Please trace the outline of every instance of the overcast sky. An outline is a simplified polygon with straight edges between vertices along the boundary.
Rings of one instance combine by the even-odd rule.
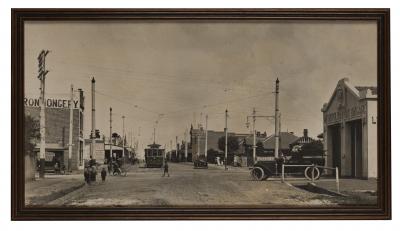
[[[208,127],[212,130],[222,131],[224,127],[224,110],[229,108],[228,130],[235,132],[248,132],[244,122],[255,106],[258,115],[274,115],[274,84],[277,77],[280,81],[280,105],[282,116],[282,131],[292,131],[300,137],[304,128],[308,128],[310,135],[314,137],[322,132],[322,104],[328,101],[339,79],[347,77],[354,86],[377,86],[377,61],[376,24],[367,22],[265,22],[260,21],[238,22],[145,22],[29,22],[25,24],[25,77],[26,95],[39,95],[39,81],[37,77],[37,56],[42,49],[50,50],[46,64],[49,71],[46,81],[46,96],[68,97],[70,85],[83,89],[86,98],[85,107],[84,133],[87,137],[91,128],[91,79],[93,75],[96,80],[96,127],[104,134],[109,135],[109,106],[113,108],[114,131],[122,133],[122,115],[126,116],[126,134],[133,130],[141,145],[150,144],[155,121],[159,120],[157,128],[157,143],[168,145],[177,136],[182,140],[185,129],[189,129],[191,123],[204,123],[205,113],[209,115]],[[256,123],[256,129],[271,135],[274,130],[273,121],[259,118]]]

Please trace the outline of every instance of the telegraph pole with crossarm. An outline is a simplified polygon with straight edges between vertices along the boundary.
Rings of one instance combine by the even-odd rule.
[[[247,120],[246,125],[248,128],[250,124],[249,122],[249,118],[252,118],[252,123],[253,121],[252,127],[253,145],[252,144],[253,156],[253,165],[256,164],[257,160],[256,151],[256,128],[255,126],[256,118],[260,118],[273,119],[276,117],[274,116],[256,115],[256,111],[254,107],[253,110],[253,111],[251,116],[247,116]]]
[[[48,50],[42,50],[39,55],[37,59],[38,59],[38,78],[40,81],[40,92],[41,90],[40,99],[40,155],[39,153],[40,163],[39,176],[40,178],[44,178],[45,172],[45,159],[46,139],[46,130],[45,121],[46,123],[45,114],[46,103],[45,96],[45,79],[48,72],[48,70],[46,70],[46,64],[45,66],[46,57],[49,52]]]

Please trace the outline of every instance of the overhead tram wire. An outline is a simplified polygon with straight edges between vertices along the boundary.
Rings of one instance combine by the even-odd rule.
[[[154,114],[158,116],[156,120],[157,121],[161,120],[162,119],[166,119],[169,117],[182,116],[182,114],[174,115],[175,114],[180,112],[184,112],[183,114],[191,113],[190,109],[197,108],[201,108],[214,107],[222,104],[239,102],[245,100],[262,96],[267,94],[271,94],[274,92],[270,92],[252,96],[239,98],[227,101],[217,103],[213,104],[204,105],[200,105],[167,113],[159,113],[149,109],[144,108],[140,106],[129,103],[114,96],[98,91],[95,92],[106,97],[109,97],[122,103],[129,105],[134,108],[137,108],[150,113]],[[151,123],[153,123],[153,121],[149,121],[145,119],[139,118],[135,116],[128,115],[128,117],[140,120],[144,122]],[[224,114],[222,113],[217,112],[215,113],[208,114],[211,115],[217,115],[213,117],[219,117],[217,116]],[[216,119],[218,118],[210,118],[210,120]]]
[[[120,102],[131,106],[131,107],[140,109],[144,111],[158,115],[162,114],[164,113],[160,113],[149,109],[147,109],[141,106],[129,103],[114,96],[101,92],[100,92],[97,90],[94,92],[104,96],[112,98]]]
[[[173,116],[175,114],[182,112],[193,112],[190,110],[200,108],[206,108],[213,107],[224,104],[229,103],[233,103],[247,100],[251,98],[255,98],[269,94],[273,94],[273,92],[269,92],[261,94],[247,97],[243,97],[230,100],[213,104],[193,106],[178,110],[170,112],[165,113],[164,116],[167,117]]]
[[[148,76],[146,77],[138,78],[147,80],[149,79],[148,75],[159,77],[160,78],[150,78],[150,80],[160,81],[164,81],[168,78],[170,82],[172,79],[174,83],[170,83],[174,85],[181,83],[180,82],[178,78],[181,76],[165,74],[153,73],[146,72],[142,73],[127,68],[121,69],[123,68],[116,68],[108,67],[92,64],[85,64],[85,66],[90,66],[110,71],[119,72],[129,73],[134,74],[138,74],[142,76]],[[188,77],[193,81],[198,81],[203,79],[201,74],[197,77]],[[62,59],[56,62],[67,63],[68,63],[69,60]],[[209,84],[210,80],[205,80],[204,84]],[[76,72],[85,75],[89,74],[88,73],[80,72]],[[127,78],[132,78],[132,76],[121,76]],[[217,84],[223,84],[223,82],[218,81]],[[75,65],[79,65],[79,63],[72,63]],[[91,59],[93,58],[89,57],[87,58]],[[188,78],[186,74],[186,79]],[[75,71],[72,70],[73,73]]]
[[[117,68],[113,67],[109,67],[102,65],[96,65],[97,61],[92,63],[94,64],[86,64],[88,63],[82,64],[78,63],[79,65],[86,66],[91,66],[100,69],[119,72],[123,72],[142,75],[150,75],[160,77],[164,79],[166,78],[173,79],[179,79],[182,77],[181,76],[169,74],[162,74],[151,72],[138,72],[134,70],[131,69],[131,66],[127,67],[123,67]],[[186,72],[185,74],[184,72],[185,78],[185,79],[196,80],[201,80],[204,78],[202,78],[204,74],[200,73],[190,72]],[[66,61],[63,57],[63,59],[57,62],[68,63],[68,58]],[[91,60],[94,58],[86,56],[82,56],[80,57],[85,57],[90,59]],[[207,83],[210,81],[206,80],[202,80]],[[219,83],[224,84],[221,80]],[[54,58],[58,60],[58,57]],[[72,64],[76,65],[76,62]],[[197,75],[198,76],[193,76],[193,75]]]
[[[179,85],[183,85],[180,80],[179,81],[180,76],[174,75],[162,74],[156,73],[142,72],[142,73],[128,69],[114,68],[96,65],[89,64],[89,65],[85,64],[85,66],[91,66],[113,72],[115,72],[133,74],[135,75],[134,79],[150,80],[159,82],[161,81],[167,84],[170,84],[174,86]],[[199,77],[188,77],[192,80],[190,81],[194,81],[198,82],[195,84],[205,84],[209,85],[210,84],[210,80],[203,80],[202,75],[197,76]],[[82,72],[77,72],[74,70],[70,70],[69,68],[68,72],[72,72],[81,74],[86,76],[90,73]],[[132,79],[132,76],[118,76],[118,78],[125,78]],[[220,85],[224,82],[218,81],[214,83]],[[63,60],[61,61],[57,61],[63,63],[68,63],[68,61]],[[108,78],[106,76],[102,76],[102,78]],[[74,65],[79,65],[79,62],[78,64],[74,63]],[[97,75],[101,75],[101,73],[97,73]],[[186,80],[187,78],[187,74],[185,78]],[[149,76],[153,76],[153,78],[149,77]],[[138,77],[138,76],[142,76],[143,77]],[[114,77],[111,79],[115,79]]]
[[[113,113],[115,112],[111,113],[114,115],[121,116],[125,116],[126,118],[138,120],[142,122],[149,123],[153,124],[155,122],[152,120],[146,119],[135,116],[130,114],[124,113],[125,114],[119,113]]]
[[[254,98],[262,96],[267,94],[271,94],[274,92],[270,92],[257,95],[253,95],[253,96],[237,98],[232,100],[221,102],[213,104],[203,105],[205,104],[186,108],[171,112],[165,113],[161,113],[148,109],[145,108],[141,106],[132,104],[118,98],[114,96],[96,90],[95,92],[98,94],[108,97],[113,98],[113,99],[125,104],[129,105],[134,108],[137,108],[142,110],[156,115],[159,117],[161,116],[164,119],[170,117],[174,117],[174,114],[176,114],[181,112],[192,113],[191,109],[199,108],[212,107],[228,103],[233,103],[242,101],[247,100],[251,98]],[[177,114],[179,115],[175,115],[176,116],[180,116],[183,114]]]
[[[128,68],[120,69],[122,68],[116,68],[101,66],[93,64],[84,64],[86,65],[81,65],[87,67],[88,66],[93,67],[97,69],[101,69],[112,72],[131,74],[135,75],[135,79],[151,80],[156,81],[170,82],[172,81],[174,85],[178,84],[182,81],[180,81],[181,76],[155,73],[147,72],[139,72],[132,70]],[[202,80],[204,76],[200,75],[197,77],[190,77],[191,81],[197,81],[197,84],[205,84],[209,85],[210,80]],[[61,61],[55,61],[64,64],[68,64],[68,61],[63,60]],[[121,77],[132,79],[132,76],[123,76]],[[220,85],[224,83],[220,81],[217,82],[215,82],[215,83]],[[72,63],[75,65],[80,65],[79,63]],[[186,74],[185,79],[189,78]],[[137,76],[142,76],[141,78]],[[153,77],[148,77],[151,76]]]

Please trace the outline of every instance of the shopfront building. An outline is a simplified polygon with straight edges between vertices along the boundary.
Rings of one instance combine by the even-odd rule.
[[[71,170],[83,169],[84,160],[83,155],[84,142],[83,135],[84,98],[82,90],[78,90],[75,95],[73,102],[66,96],[47,96],[46,101],[46,121],[45,125],[46,129],[46,140],[45,167],[50,170],[56,163],[60,166],[68,167],[68,156],[70,120],[70,104],[73,108],[72,147]],[[39,97],[31,96],[24,97],[25,115],[30,116],[35,120],[40,121],[40,112]],[[40,140],[38,140],[34,151],[37,155],[37,159],[39,159],[40,145]]]

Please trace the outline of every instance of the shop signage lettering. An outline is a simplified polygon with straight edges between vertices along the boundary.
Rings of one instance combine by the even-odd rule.
[[[46,99],[46,107],[51,108],[70,108],[70,100],[64,99],[55,99],[50,98]],[[40,107],[40,99],[38,98],[24,98],[24,103],[25,107]],[[73,100],[73,105],[74,109],[78,109],[79,101],[77,100]]]
[[[348,120],[359,117],[363,116],[365,113],[365,105],[358,105],[360,106],[355,106],[351,108],[347,108],[343,110],[340,111],[327,114],[324,119],[326,122],[327,123],[332,123],[339,122],[344,120]]]
[[[257,157],[257,160],[260,161],[274,161],[275,159],[275,157],[273,156],[269,156],[265,157]]]

